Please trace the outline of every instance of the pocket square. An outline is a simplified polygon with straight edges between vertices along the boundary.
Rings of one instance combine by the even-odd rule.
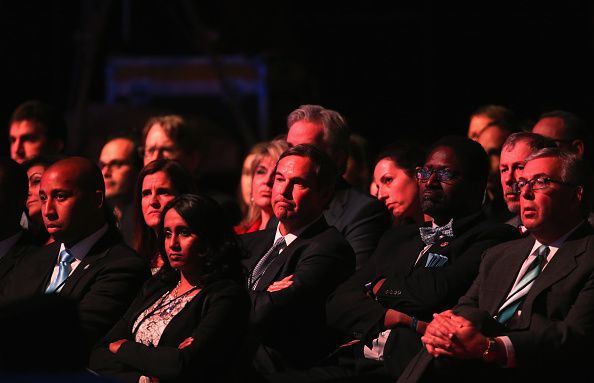
[[[441,267],[445,265],[448,261],[448,257],[435,253],[429,253],[425,267]]]

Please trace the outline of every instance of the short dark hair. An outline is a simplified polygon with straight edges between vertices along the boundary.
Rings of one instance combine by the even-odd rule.
[[[500,105],[489,104],[479,107],[470,117],[479,116],[483,115],[489,118],[495,122],[500,126],[509,131],[515,131],[516,119],[514,112],[510,109],[504,106]]]
[[[144,147],[148,133],[155,124],[159,124],[171,140],[182,150],[187,153],[191,153],[196,151],[202,153],[204,149],[203,131],[207,121],[200,121],[196,118],[191,118],[179,115],[163,115],[149,118],[145,124],[142,133],[142,147]]]
[[[546,118],[558,118],[562,120],[564,125],[565,135],[564,139],[569,140],[580,139],[584,141],[588,140],[590,135],[586,125],[585,121],[575,114],[567,111],[561,110],[557,110],[544,113],[539,117],[539,120]]]
[[[375,162],[376,166],[378,162],[383,159],[389,159],[398,167],[404,170],[408,176],[414,178],[416,169],[418,166],[422,166],[426,156],[424,149],[418,143],[408,140],[400,140],[385,147],[376,158]]]
[[[140,151],[140,146],[137,137],[133,133],[125,132],[119,132],[108,136],[104,143],[102,148],[110,142],[117,139],[122,139],[127,140],[133,143],[133,151],[131,155],[132,166],[137,170],[143,168],[143,162]]]
[[[429,151],[429,153],[440,147],[448,147],[452,149],[460,161],[463,168],[464,178],[473,182],[484,189],[486,186],[487,180],[490,170],[490,160],[483,147],[477,142],[466,137],[452,135],[443,137],[433,144]]]
[[[67,135],[67,128],[66,123],[62,115],[52,106],[38,100],[28,100],[19,105],[14,111],[10,120],[10,124],[21,121],[33,121],[39,124],[43,127],[45,135],[50,139],[55,139],[62,140],[65,144]]]
[[[290,148],[283,152],[277,161],[277,165],[284,158],[290,156],[296,156],[308,158],[310,159],[314,167],[314,173],[316,177],[317,183],[320,190],[333,190],[338,178],[338,172],[335,162],[324,152],[312,145],[308,144],[301,144]]]
[[[226,216],[218,203],[206,196],[189,194],[182,194],[167,204],[162,211],[159,228],[159,243],[160,255],[164,263],[161,270],[162,275],[173,271],[167,257],[164,232],[164,217],[169,210],[174,209],[186,222],[188,226],[199,238],[199,249],[196,255],[200,261],[201,271],[200,280],[201,286],[224,278],[229,278],[240,282],[245,274],[240,261],[245,255],[241,242],[236,235],[232,225],[227,221]]]
[[[4,206],[3,214],[5,215],[3,219],[9,219],[13,222],[18,222],[22,213],[24,210],[26,205],[28,190],[28,180],[26,172],[17,162],[7,157],[0,157],[0,172],[2,175],[2,185],[0,192],[2,195],[2,202]],[[10,212],[5,210],[10,208]]]

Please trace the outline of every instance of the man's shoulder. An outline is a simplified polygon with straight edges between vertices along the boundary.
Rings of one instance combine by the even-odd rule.
[[[514,227],[505,223],[492,221],[479,216],[475,221],[466,222],[460,233],[454,233],[458,237],[470,237],[487,239],[490,238],[508,241],[519,239],[520,235],[519,231]]]
[[[359,211],[361,210],[389,214],[384,203],[368,194],[362,192],[350,186],[336,192],[331,204],[331,208],[333,203],[337,202],[339,206],[344,206],[352,212],[352,210]]]

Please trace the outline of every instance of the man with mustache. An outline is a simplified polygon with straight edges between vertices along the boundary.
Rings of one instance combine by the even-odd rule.
[[[341,352],[343,363],[315,371],[308,378],[299,377],[302,382],[314,376],[338,379],[352,377],[377,381],[392,381],[422,346],[420,338],[437,307],[449,308],[467,290],[478,271],[482,253],[486,249],[501,242],[517,238],[518,232],[506,224],[488,222],[482,210],[482,203],[489,170],[489,160],[483,148],[476,142],[464,137],[443,137],[432,146],[423,166],[417,170],[422,210],[433,219],[420,227],[415,225],[391,229],[384,234],[376,250],[365,267],[357,272],[331,294],[327,303],[328,321],[330,326],[342,332],[347,340],[359,340],[354,346]]]
[[[499,170],[504,199],[508,210],[515,215],[507,223],[519,229],[524,233],[525,229],[522,225],[519,215],[520,209],[520,193],[515,186],[517,182],[519,174],[523,168],[525,159],[532,153],[540,149],[548,147],[555,147],[554,141],[538,134],[527,132],[518,132],[510,135],[504,143],[501,150]]]
[[[335,165],[327,155],[312,145],[297,145],[287,150],[280,156],[273,174],[272,197],[273,212],[279,223],[271,229],[245,234],[242,238],[251,257],[244,262],[248,271],[248,287],[252,302],[251,319],[258,343],[254,364],[259,373],[266,374],[281,371],[307,368],[319,362],[332,348],[332,337],[325,325],[325,302],[331,291],[355,270],[355,255],[350,245],[335,228],[328,225],[322,212],[332,197],[337,174]]]

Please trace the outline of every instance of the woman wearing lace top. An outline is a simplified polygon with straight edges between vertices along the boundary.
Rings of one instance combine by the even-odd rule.
[[[205,197],[184,194],[169,202],[163,209],[159,231],[159,239],[161,254],[164,264],[158,274],[148,281],[126,314],[112,329],[93,352],[90,365],[94,371],[127,382],[183,382],[187,381],[228,382],[236,380],[246,333],[249,314],[249,299],[242,285],[243,275],[240,264],[242,253],[238,240],[217,203]]]

